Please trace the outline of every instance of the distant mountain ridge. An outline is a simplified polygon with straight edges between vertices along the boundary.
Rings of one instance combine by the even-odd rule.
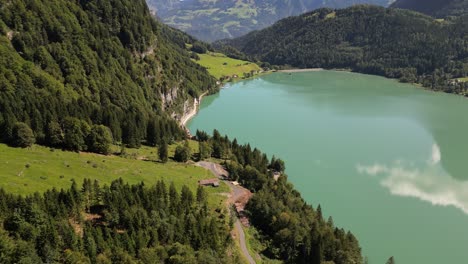
[[[204,41],[212,41],[220,39],[238,37],[251,31],[261,29],[271,25],[281,19],[289,16],[298,15],[321,7],[342,8],[357,4],[371,4],[384,6],[388,6],[393,0],[237,0],[233,1],[215,0],[147,0],[148,5],[155,11],[157,16],[165,23],[169,25],[182,30]]]
[[[466,14],[468,13],[468,0],[424,0],[426,1],[418,0],[397,0],[390,6],[393,8],[398,8],[407,9],[419,12],[439,18],[443,18],[449,16],[456,16]]]

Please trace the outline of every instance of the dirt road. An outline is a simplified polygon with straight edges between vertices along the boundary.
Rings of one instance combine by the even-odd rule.
[[[248,251],[246,244],[245,235],[240,220],[237,220],[234,225],[235,231],[237,232],[239,239],[240,246],[242,253],[248,261],[250,264],[254,264],[256,263],[255,261]]]
[[[250,191],[240,186],[233,185],[230,181],[226,181],[231,191],[230,196],[228,200],[229,206],[235,205],[236,207],[240,206],[243,209],[248,200],[252,195]],[[238,218],[234,225],[234,233],[238,236],[241,252],[250,264],[254,264],[256,263],[254,259],[250,254],[247,248],[244,231],[240,220]],[[229,174],[221,165],[211,162],[202,161],[197,163],[197,165],[209,170],[220,179],[225,179]]]

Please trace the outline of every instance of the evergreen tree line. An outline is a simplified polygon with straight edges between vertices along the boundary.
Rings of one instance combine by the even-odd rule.
[[[263,61],[274,65],[289,66],[301,68],[345,68],[358,72],[385,76],[398,79],[403,82],[418,83],[429,89],[464,95],[468,95],[468,82],[457,78],[468,78],[468,15],[448,18],[442,21],[413,11],[364,5],[359,5],[344,9],[336,10],[325,8],[298,16],[284,19],[264,30],[256,31],[239,38],[217,42],[214,46],[235,55],[235,51],[226,47],[228,44],[249,56],[251,60]]]
[[[214,129],[213,136],[201,131],[197,131],[196,136],[200,143],[200,158],[212,157],[225,159],[225,165],[230,174],[231,179],[239,181],[245,187],[254,193],[246,207],[252,225],[256,227],[261,233],[263,242],[267,246],[264,254],[271,258],[281,260],[287,263],[303,263],[318,264],[330,261],[337,264],[362,263],[363,259],[358,241],[351,232],[342,229],[335,226],[332,218],[324,219],[320,205],[315,209],[304,201],[299,192],[288,182],[287,177],[284,173],[285,167],[283,160],[273,157],[269,160],[265,154],[248,144],[244,145],[238,144],[236,139],[231,141],[227,136],[222,137],[218,131]],[[277,180],[272,176],[274,172],[283,173]],[[208,150],[203,157],[204,149]]]
[[[57,148],[73,151],[85,151],[103,154],[110,154],[112,144],[116,142],[110,129],[103,125],[92,125],[81,119],[73,117],[64,117],[61,122],[53,121],[49,121],[39,136],[26,123],[20,122],[15,122],[15,118],[9,118],[0,126],[2,130],[0,139],[4,142],[17,147],[28,147],[37,142],[41,144]],[[141,126],[147,128],[145,133],[139,130],[135,127],[129,128],[124,125],[122,128],[123,133],[122,142],[129,147],[140,147],[142,142],[150,146],[160,145],[164,142],[170,142],[174,140],[180,140],[185,137],[185,133],[174,120],[157,116]],[[141,141],[144,136],[146,141]]]
[[[196,97],[204,91],[217,89],[214,80],[205,69],[190,60],[190,54],[180,42],[195,43],[194,39],[178,31],[170,29],[152,18],[144,0],[104,0],[76,1],[56,0],[52,1],[30,0],[7,1],[0,0],[0,129],[3,142],[10,143],[12,128],[19,122],[27,124],[33,131],[35,140],[40,144],[55,145],[48,141],[48,127],[56,122],[64,129],[65,118],[72,117],[90,125],[104,125],[110,129],[114,141],[137,147],[145,139],[154,144],[163,138],[180,139],[185,135],[169,114],[180,113],[184,101]],[[159,127],[158,133],[165,136],[152,135],[147,139],[147,131]]]
[[[452,16],[458,16],[463,15],[468,13],[468,2],[464,0],[448,0],[450,1],[442,0],[429,0],[425,1],[423,5],[417,0],[397,0],[392,3],[390,7],[395,8],[400,8],[407,9],[423,13],[438,18],[444,18]]]
[[[28,196],[12,195],[0,189],[0,254],[2,263],[159,263],[233,263],[227,258],[226,249],[231,242],[229,230],[223,215],[214,214],[208,209],[207,194],[201,186],[195,194],[184,185],[179,192],[172,182],[169,187],[162,181],[151,187],[147,187],[143,183],[134,185],[125,184],[122,179],[114,181],[109,185],[100,186],[99,182],[86,179],[80,189],[74,181],[70,189],[58,191],[54,189],[47,191],[43,194],[36,193]]]

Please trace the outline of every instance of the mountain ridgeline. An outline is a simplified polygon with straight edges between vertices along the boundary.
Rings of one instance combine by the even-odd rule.
[[[86,142],[93,125],[103,125],[109,128],[114,142],[122,142],[130,146],[139,146],[144,138],[155,144],[164,140],[183,139],[186,135],[173,118],[181,115],[186,105],[203,92],[217,89],[214,80],[204,68],[192,62],[184,45],[195,40],[181,32],[171,29],[152,18],[144,0],[69,1],[63,0],[48,1],[30,0],[7,1],[0,0],[0,129],[3,142],[12,143],[15,139],[15,123],[21,122],[20,128],[30,126],[38,143],[80,151],[90,147]],[[149,131],[153,138],[147,139],[147,127],[155,131]]]
[[[249,1],[245,0],[237,1],[228,1],[216,0],[212,1],[200,0],[187,0],[183,1],[175,0],[147,0],[149,6],[156,11],[156,14],[163,22],[182,30],[202,40],[209,41],[242,36],[253,30],[261,29],[271,25],[280,19],[294,15],[298,15],[321,7],[342,8],[357,4],[373,4],[385,6],[390,2],[387,0],[257,0]]]
[[[215,43],[216,48],[227,44],[256,59],[276,65],[288,65],[301,68],[344,68],[359,72],[397,78],[405,82],[419,83],[430,89],[467,95],[468,84],[464,81],[468,75],[468,17],[460,17],[442,22],[421,14],[406,10],[363,5],[340,10],[322,9],[282,20],[270,27],[233,40],[225,40]]]
[[[468,11],[468,0],[428,0],[424,1],[416,0],[397,0],[390,6],[393,8],[398,8],[407,9],[419,12],[439,18],[442,18],[450,16],[456,16],[466,14]]]

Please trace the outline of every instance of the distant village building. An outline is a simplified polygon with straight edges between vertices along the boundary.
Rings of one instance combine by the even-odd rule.
[[[203,180],[201,180],[199,182],[200,185],[205,186],[219,187],[219,179],[215,178],[211,179]]]

